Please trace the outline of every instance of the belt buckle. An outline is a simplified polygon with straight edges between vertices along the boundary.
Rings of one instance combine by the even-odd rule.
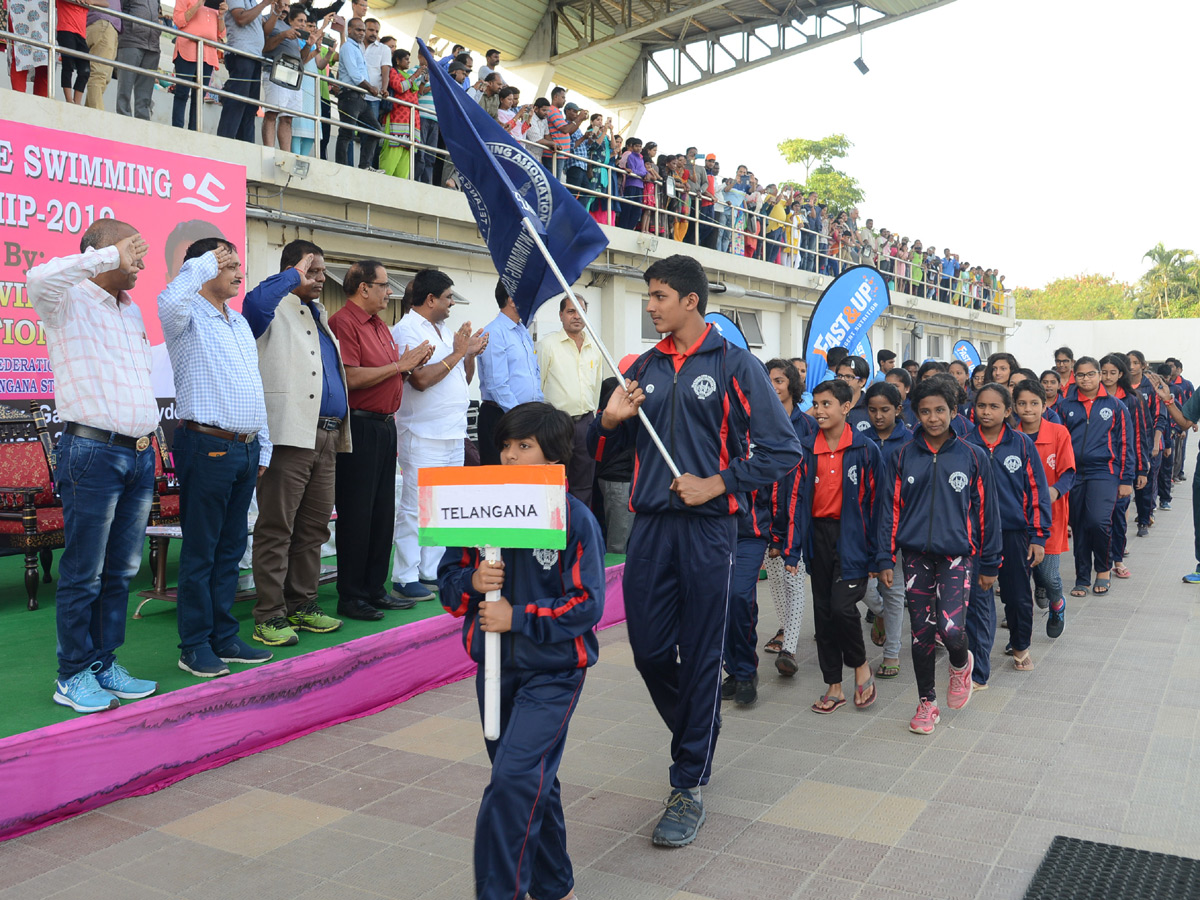
[[[150,445],[150,440],[149,436],[142,436],[137,439],[136,444],[136,451],[139,452],[145,451]]]

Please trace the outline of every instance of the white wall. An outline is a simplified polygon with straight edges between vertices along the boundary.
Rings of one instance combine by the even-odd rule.
[[[1169,357],[1179,357],[1185,364],[1185,371],[1200,371],[1200,359],[1189,353],[1200,334],[1200,319],[1135,319],[1095,321],[1042,320],[1022,320],[1014,333],[1006,342],[1008,352],[1013,353],[1021,364],[1039,372],[1052,366],[1054,349],[1068,345],[1077,356],[1088,355],[1098,358],[1111,352],[1127,352],[1134,349],[1142,351],[1150,362],[1161,361]],[[1190,355],[1195,362],[1187,367]]]

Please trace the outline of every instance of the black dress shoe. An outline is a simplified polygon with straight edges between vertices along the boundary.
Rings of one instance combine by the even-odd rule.
[[[415,607],[417,600],[398,596],[394,594],[389,595],[375,599],[369,599],[365,602],[376,610],[407,610]]]
[[[377,621],[383,618],[383,612],[360,600],[339,601],[337,607],[337,613],[339,617],[367,621]]]

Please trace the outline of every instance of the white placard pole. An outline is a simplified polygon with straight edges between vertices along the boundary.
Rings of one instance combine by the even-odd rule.
[[[500,733],[500,633],[488,631],[484,633],[484,682],[483,727],[485,740],[499,740]],[[499,562],[501,558],[500,548],[484,547],[484,558],[485,562]],[[501,594],[500,590],[486,592],[485,601],[490,602],[499,601]]]
[[[574,299],[574,291],[557,265],[545,244],[530,220],[524,217],[523,225],[545,259],[547,264],[556,277],[565,293]],[[576,306],[587,331],[618,380],[620,388],[624,389],[625,378],[616,361],[590,322],[585,310]],[[678,478],[682,474],[643,410],[639,407],[638,414],[642,424],[674,476]]]

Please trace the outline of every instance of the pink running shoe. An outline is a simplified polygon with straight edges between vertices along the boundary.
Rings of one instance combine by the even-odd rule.
[[[969,650],[967,664],[961,669],[956,669],[952,666],[948,667],[950,673],[947,702],[950,709],[962,709],[968,702],[972,693],[973,656]]]
[[[925,699],[921,699],[916,713],[910,723],[910,731],[919,734],[931,734],[940,719],[939,707],[933,702]]]

